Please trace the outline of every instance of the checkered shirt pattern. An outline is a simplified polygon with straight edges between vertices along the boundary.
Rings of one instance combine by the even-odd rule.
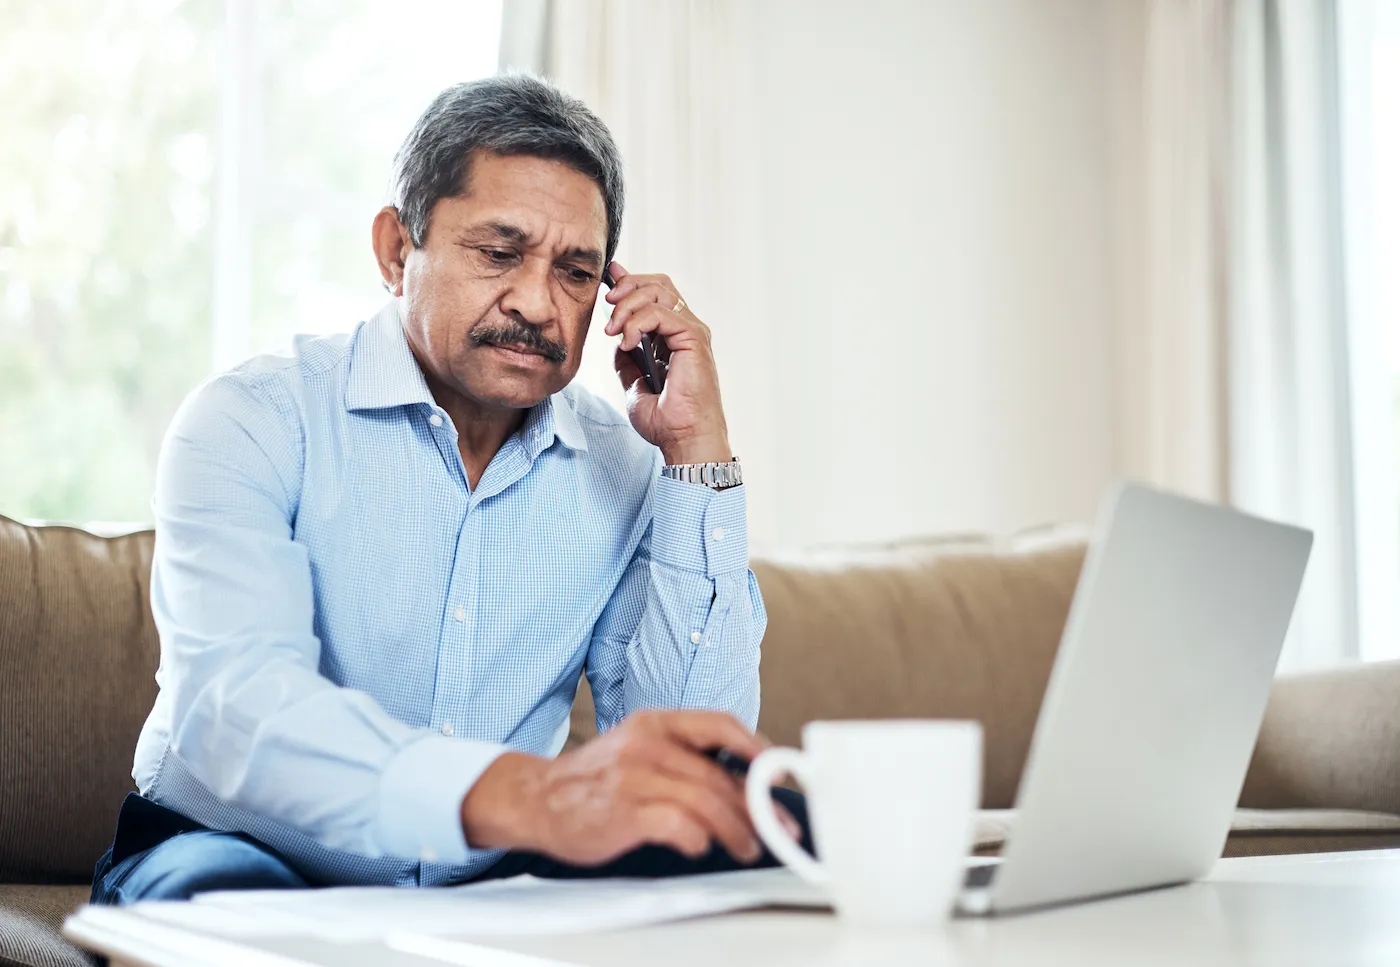
[[[752,727],[757,720],[759,645],[767,618],[748,560],[744,488],[720,491],[660,477],[661,457],[615,410],[573,385],[533,408],[470,490],[450,417],[435,404],[391,305],[348,335],[298,338],[291,356],[261,356],[204,383],[185,401],[167,434],[157,470],[152,605],[161,640],[160,693],[138,743],[133,774],[143,794],[213,828],[243,831],[283,854],[314,883],[420,885],[459,882],[487,869],[501,854],[468,846],[460,824],[460,802],[482,771],[505,749],[553,756],[563,745],[578,676],[586,672],[604,731],[641,707],[727,710]]]

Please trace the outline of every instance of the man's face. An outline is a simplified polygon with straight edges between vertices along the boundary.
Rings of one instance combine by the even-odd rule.
[[[404,262],[402,306],[406,334],[431,384],[434,380],[475,403],[488,407],[529,408],[566,386],[577,373],[599,285],[607,234],[606,210],[602,192],[592,179],[561,163],[532,157],[478,153],[471,158],[467,194],[440,200],[432,211],[425,244],[410,251]]]

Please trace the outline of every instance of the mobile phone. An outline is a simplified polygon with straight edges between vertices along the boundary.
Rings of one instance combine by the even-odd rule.
[[[645,333],[641,335],[638,347],[628,352],[642,374],[648,388],[654,394],[659,395],[664,387],[670,355],[663,336],[656,334]],[[615,285],[614,281],[609,271],[605,269],[602,274],[602,281],[610,290]]]

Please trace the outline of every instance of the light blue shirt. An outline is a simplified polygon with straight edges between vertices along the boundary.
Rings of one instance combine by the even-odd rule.
[[[748,559],[744,489],[717,491],[660,477],[661,457],[615,410],[573,385],[535,407],[493,458],[474,490],[468,487],[452,421],[430,395],[392,305],[348,335],[298,338],[292,356],[261,356],[206,382],[185,401],[167,434],[157,471],[152,606],[161,641],[160,693],[138,743],[133,774],[144,795],[213,828],[244,831],[280,852],[315,882],[429,885],[464,879],[489,867],[501,853],[470,848],[460,827],[460,802],[482,771],[505,749],[553,756],[563,744],[579,672],[587,673],[604,731],[641,707],[727,710],[753,728],[759,710],[759,645],[767,618]]]

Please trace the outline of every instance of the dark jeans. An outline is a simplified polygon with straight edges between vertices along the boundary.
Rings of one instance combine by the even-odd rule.
[[[292,889],[312,886],[272,849],[244,834],[212,830],[132,792],[123,803],[114,842],[95,867],[91,903],[106,905],[121,905],[142,900],[184,900],[199,892],[238,889]],[[565,879],[608,877],[666,877],[779,865],[769,851],[755,864],[743,864],[717,846],[704,856],[694,860],[665,847],[645,846],[599,867],[575,867],[535,853],[510,852],[494,865],[472,879],[478,881],[528,874],[542,878]],[[777,787],[772,794],[804,828],[804,847],[812,848],[804,797],[798,793]]]

